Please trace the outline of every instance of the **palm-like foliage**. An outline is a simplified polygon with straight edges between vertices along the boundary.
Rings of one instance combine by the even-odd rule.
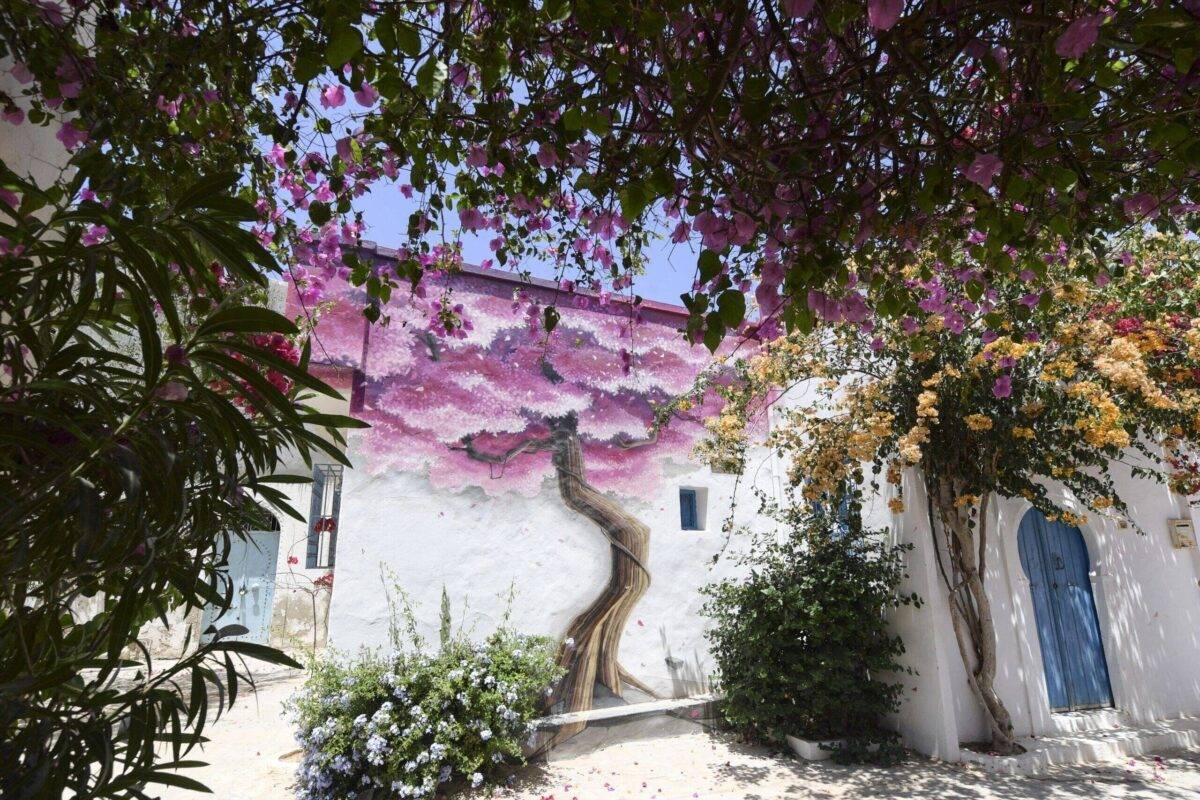
[[[232,592],[220,558],[227,540],[261,524],[262,500],[295,516],[279,486],[288,476],[273,476],[290,452],[306,460],[318,449],[341,461],[338,429],[354,425],[353,420],[315,413],[302,402],[313,393],[334,393],[306,373],[307,347],[296,364],[263,344],[296,332],[292,322],[260,305],[273,259],[242,226],[254,210],[232,192],[233,176],[223,174],[182,188],[169,203],[76,202],[85,179],[115,200],[138,191],[107,172],[97,156],[45,191],[5,169],[0,182],[18,197],[15,208],[0,202],[0,232],[7,251],[0,274],[0,443],[0,795],[7,797],[141,797],[147,782],[196,784],[168,770],[182,765],[209,717],[237,696],[241,655],[291,663],[287,656],[259,645],[216,639],[162,670],[137,638],[144,623],[208,604],[227,606]],[[316,428],[333,429],[332,444]]]

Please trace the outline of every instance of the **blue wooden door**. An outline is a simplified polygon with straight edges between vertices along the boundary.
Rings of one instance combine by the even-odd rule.
[[[1018,540],[1021,563],[1029,579],[1050,704],[1055,712],[1112,706],[1112,697],[1102,638],[1089,573],[1090,564],[1086,544],[1078,528],[1049,520],[1037,510],[1030,510],[1021,521]]]
[[[273,605],[277,558],[280,531],[252,531],[246,539],[232,536],[228,560],[228,573],[233,585],[232,605],[218,616],[216,607],[206,606],[202,616],[201,631],[207,631],[211,625],[218,629],[235,624],[244,626],[248,633],[224,637],[233,640],[240,640],[267,644]],[[202,634],[202,641],[211,640],[211,634]]]

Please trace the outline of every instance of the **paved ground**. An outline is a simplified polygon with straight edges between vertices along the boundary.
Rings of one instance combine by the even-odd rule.
[[[495,792],[494,797],[515,800],[826,800],[870,798],[911,798],[937,800],[1055,800],[1073,798],[1196,800],[1200,797],[1200,753],[1163,754],[1159,765],[1152,756],[1085,768],[1063,769],[1036,778],[995,776],[974,768],[916,759],[901,766],[884,769],[803,763],[697,730],[689,733],[670,732],[656,738],[612,743],[547,764],[533,765],[516,774],[511,787]],[[294,761],[279,758],[295,748],[280,702],[298,686],[295,677],[277,676],[264,682],[256,697],[239,698],[237,706],[206,731],[212,740],[199,757],[211,765],[186,773],[213,788],[212,796],[171,788],[161,795],[167,800],[198,800],[205,796],[225,800],[289,800]]]

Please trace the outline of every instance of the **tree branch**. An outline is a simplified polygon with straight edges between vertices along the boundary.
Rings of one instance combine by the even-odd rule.
[[[527,439],[519,443],[500,455],[496,455],[482,452],[474,447],[474,436],[464,436],[458,445],[450,445],[449,449],[465,452],[467,456],[473,460],[491,464],[504,465],[521,453],[553,449],[554,443],[552,437],[541,437]]]

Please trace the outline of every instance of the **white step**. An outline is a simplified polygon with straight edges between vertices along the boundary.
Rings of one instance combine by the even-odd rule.
[[[1039,773],[1056,766],[1084,764],[1181,749],[1200,749],[1200,718],[1185,717],[1135,726],[1069,733],[1045,737],[1018,739],[1027,752],[1016,756],[989,755],[963,749],[960,756],[963,761],[980,764],[988,770],[1003,774],[1028,775]]]
[[[702,709],[717,699],[716,695],[706,694],[686,698],[658,700],[605,707],[582,711],[551,715],[534,720],[534,726],[538,729],[549,729],[576,723],[590,723],[608,720],[623,720],[646,715],[676,713]]]

